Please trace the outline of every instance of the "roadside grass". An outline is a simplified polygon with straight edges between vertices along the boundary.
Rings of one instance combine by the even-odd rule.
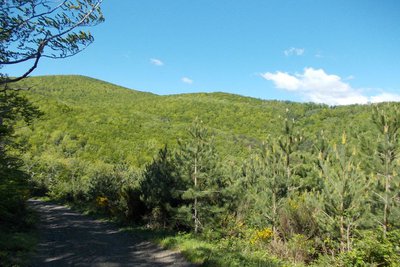
[[[249,246],[245,245],[243,240],[237,239],[227,239],[212,241],[207,241],[200,236],[188,233],[180,233],[148,229],[141,227],[126,227],[122,229],[129,232],[137,237],[152,241],[167,249],[175,250],[181,252],[186,259],[192,263],[207,267],[243,266],[266,267],[276,267],[293,266],[293,265],[278,259],[270,255],[265,251],[250,250]]]

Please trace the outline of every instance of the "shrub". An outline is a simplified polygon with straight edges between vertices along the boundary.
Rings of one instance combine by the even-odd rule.
[[[89,184],[89,188],[88,193],[91,199],[94,200],[98,199],[100,197],[104,197],[108,199],[108,203],[112,205],[116,203],[119,199],[120,191],[122,184],[120,177],[114,175],[112,171],[109,172],[100,170],[99,171],[95,171],[90,179]]]
[[[250,242],[253,244],[257,242],[266,242],[270,241],[273,237],[273,230],[270,228],[265,228],[261,230],[255,232]]]
[[[124,216],[127,221],[130,222],[138,222],[142,220],[142,218],[146,212],[146,207],[140,197],[141,193],[139,189],[136,188],[132,185],[128,185],[123,188],[121,194],[121,204],[123,208],[124,212]]]
[[[298,234],[311,238],[317,235],[319,230],[317,221],[313,215],[316,211],[316,205],[313,201],[313,196],[309,193],[304,193],[300,195],[294,195],[287,199],[280,211],[279,215],[280,227],[279,231],[283,236],[284,240],[289,240],[294,236]]]
[[[340,259],[345,266],[400,266],[400,230],[395,230],[388,232],[386,238],[380,229],[378,230],[367,230],[360,233],[360,238],[355,242],[353,250],[341,255]]]
[[[298,263],[303,262],[309,262],[314,258],[315,250],[315,245],[312,239],[308,239],[303,235],[299,234],[295,234],[288,242],[287,245],[289,254],[289,258]]]

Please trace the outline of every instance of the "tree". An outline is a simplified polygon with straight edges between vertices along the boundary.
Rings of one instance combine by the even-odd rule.
[[[190,139],[185,142],[179,140],[179,150],[177,156],[177,161],[181,169],[181,176],[186,185],[186,188],[181,197],[188,201],[188,205],[181,208],[182,213],[191,216],[193,224],[194,232],[197,233],[208,224],[212,221],[212,217],[216,215],[221,204],[222,199],[220,197],[221,191],[223,187],[222,176],[217,170],[218,158],[213,141],[207,129],[203,126],[203,122],[196,118],[189,130]]]
[[[286,113],[286,118],[284,119],[284,123],[283,132],[278,141],[281,150],[284,156],[283,160],[284,160],[285,167],[286,179],[289,185],[288,188],[289,193],[292,193],[301,187],[300,182],[296,181],[295,164],[293,158],[295,153],[299,151],[299,146],[304,142],[304,138],[300,132],[295,132],[295,120],[289,118],[289,111],[287,108]]]
[[[320,195],[321,211],[320,218],[322,227],[335,239],[339,241],[340,245],[340,252],[345,252],[351,250],[353,231],[359,226],[361,218],[367,212],[367,202],[369,198],[368,190],[369,186],[369,182],[365,174],[360,168],[355,159],[357,153],[354,147],[352,151],[348,148],[345,132],[343,133],[341,145],[334,145],[327,155],[323,155],[322,150],[319,157],[319,165],[323,182],[323,188]]]
[[[5,91],[0,91],[0,156],[3,156],[5,152],[7,144],[10,142],[10,138],[13,133],[13,127],[16,121],[22,119],[27,123],[29,123],[36,117],[41,114],[37,108],[27,101],[27,99],[19,95],[18,92],[12,91],[7,91],[3,90]]]
[[[373,112],[373,121],[379,130],[378,143],[376,150],[377,167],[376,165],[378,182],[375,194],[378,198],[378,202],[382,208],[382,213],[381,218],[379,221],[382,226],[384,237],[388,230],[393,209],[399,201],[399,190],[400,181],[398,171],[399,150],[400,110],[395,106],[393,107],[389,105],[385,109],[381,109],[377,106]]]
[[[150,164],[146,165],[143,175],[143,178],[140,182],[140,187],[142,194],[141,198],[142,198],[146,206],[151,212],[154,219],[159,222],[165,227],[171,218],[173,211],[181,201],[180,200],[182,189],[181,183],[177,177],[177,170],[174,162],[166,145],[163,149],[160,149],[158,154]]]
[[[273,237],[275,240],[278,238],[279,210],[282,205],[283,200],[286,198],[288,189],[288,182],[285,178],[287,174],[286,171],[285,158],[286,156],[276,143],[270,140],[263,145],[259,153],[250,158],[244,166],[243,171],[244,179],[243,187],[247,192],[241,193],[246,196],[246,201],[251,204],[244,205],[246,209],[245,213],[250,214],[251,223],[259,227],[265,227],[265,224],[272,227]]]
[[[1,5],[0,10],[0,68],[10,65],[25,63],[29,63],[27,70],[16,77],[10,78],[5,74],[1,74],[0,85],[6,86],[1,90],[5,90],[8,83],[18,81],[28,76],[38,65],[39,61],[42,57],[53,58],[64,58],[72,56],[78,53],[92,43],[94,39],[90,33],[79,29],[83,27],[93,26],[104,21],[100,6],[103,0],[64,0],[60,1],[44,0],[0,0]]]

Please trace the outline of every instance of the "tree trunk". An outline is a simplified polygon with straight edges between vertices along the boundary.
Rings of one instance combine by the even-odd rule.
[[[390,195],[389,197],[390,185],[390,179],[389,168],[390,154],[389,156],[387,151],[385,154],[385,182],[384,201],[383,220],[382,224],[383,226],[383,234],[385,238],[386,236],[388,225],[389,203],[390,199],[389,201]]]
[[[347,247],[347,251],[350,251],[352,246],[351,245],[351,224],[348,224],[346,230],[346,235]]]
[[[272,196],[273,212],[273,224],[272,228],[273,232],[273,237],[274,241],[277,241],[277,211],[276,198],[276,194],[274,191]]]
[[[346,251],[346,241],[345,243],[346,237],[344,222],[344,218],[343,215],[340,215],[340,219],[339,224],[340,222],[340,250],[342,253]],[[342,203],[341,206],[343,205]]]
[[[390,195],[389,197],[390,183],[390,175],[386,175],[385,180],[385,190],[384,203],[383,222],[383,234],[385,238],[386,236],[388,226],[388,222],[389,206],[389,201]]]
[[[197,204],[198,200],[196,195],[194,198],[194,208],[193,206],[194,212],[194,222],[195,228],[194,230],[197,235],[199,226],[198,213]],[[197,191],[197,157],[195,157],[194,174],[194,186]]]

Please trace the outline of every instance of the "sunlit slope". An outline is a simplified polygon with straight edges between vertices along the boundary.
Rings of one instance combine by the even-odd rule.
[[[276,136],[281,133],[284,119],[288,109],[291,118],[294,118],[305,135],[310,137],[322,130],[333,139],[344,131],[351,134],[356,128],[366,131],[370,128],[369,106],[352,106],[331,108],[321,105],[262,100],[223,93],[204,93],[163,96],[132,90],[91,78],[80,76],[45,76],[26,79],[20,86],[31,88],[25,94],[46,114],[34,123],[34,130],[24,127],[19,130],[23,141],[31,146],[27,153],[46,153],[58,157],[75,157],[92,161],[114,162],[126,161],[138,167],[149,161],[164,144],[174,147],[178,138],[184,138],[188,127],[195,118],[199,116],[214,134],[221,156],[239,159],[249,152],[249,148],[256,146],[269,135]]]

